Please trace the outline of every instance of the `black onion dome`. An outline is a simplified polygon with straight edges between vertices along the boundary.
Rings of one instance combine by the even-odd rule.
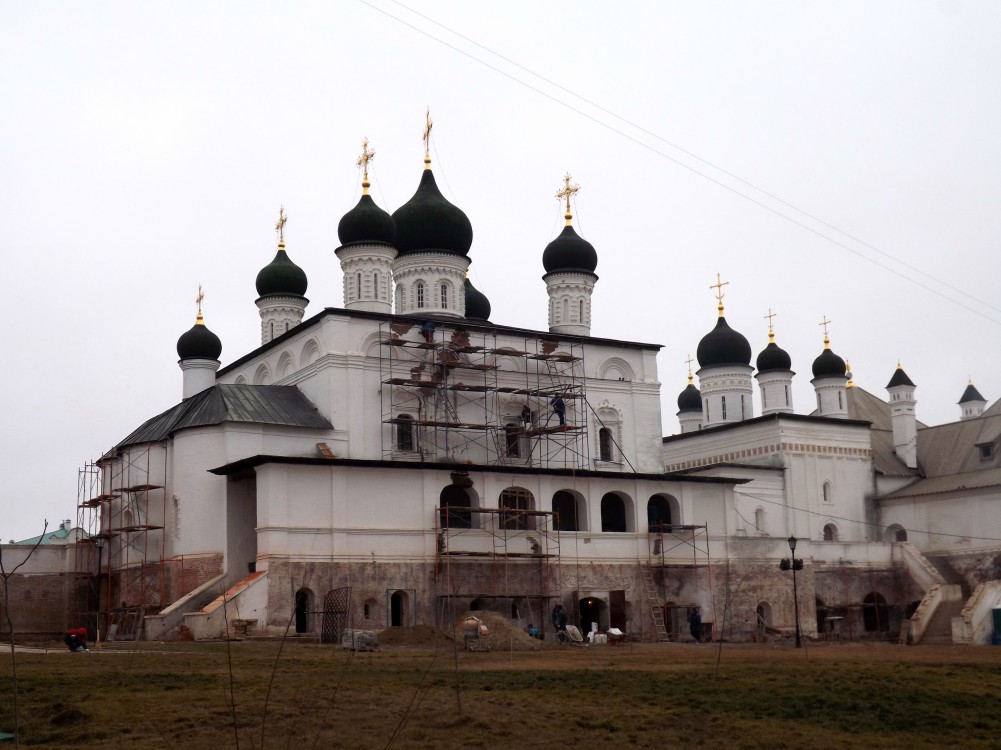
[[[906,374],[902,367],[898,365],[886,388],[891,388],[897,386],[906,386],[915,387],[915,385]]]
[[[543,264],[547,273],[562,272],[585,272],[593,274],[598,262],[597,254],[592,244],[580,237],[571,225],[566,225],[558,237],[551,241],[544,250],[543,257]]]
[[[367,193],[362,195],[357,205],[342,217],[338,225],[338,236],[342,245],[348,245],[354,243],[375,243],[392,245],[395,241],[396,235],[396,227],[392,217],[375,203],[371,196]]]
[[[677,401],[679,412],[692,411],[702,411],[702,402],[700,392],[693,383],[689,382],[687,386],[679,395]]]
[[[697,359],[701,367],[710,367],[724,365],[749,365],[751,357],[751,348],[746,338],[738,332],[730,328],[724,317],[720,316],[714,329],[702,338],[697,349]]]
[[[465,310],[465,318],[488,321],[491,311],[491,306],[487,297],[473,286],[467,277],[464,282]]]
[[[812,367],[813,374],[815,378],[828,377],[842,377],[846,378],[846,364],[844,360],[833,352],[830,348],[825,348],[820,355],[814,361]]]
[[[972,402],[986,402],[986,400],[975,387],[971,381],[967,386],[962,395],[961,400],[957,403],[962,404]]]
[[[180,360],[199,359],[218,360],[221,353],[222,347],[219,337],[207,328],[199,315],[197,322],[193,327],[179,337],[176,348]]]
[[[260,297],[277,296],[304,296],[307,288],[307,278],[304,271],[289,259],[284,249],[284,243],[281,243],[274,259],[257,274],[256,287]]]
[[[758,354],[756,361],[756,367],[759,372],[780,371],[786,371],[791,370],[791,357],[786,351],[782,349],[772,340],[763,351]]]
[[[395,243],[400,255],[425,251],[440,251],[465,256],[470,249],[473,235],[471,224],[463,211],[446,200],[437,187],[432,171],[428,169],[423,172],[419,187],[411,199],[392,214],[396,232]]]

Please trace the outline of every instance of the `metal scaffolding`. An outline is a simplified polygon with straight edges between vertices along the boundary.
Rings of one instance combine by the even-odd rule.
[[[472,332],[459,325],[436,321],[423,324],[398,322],[381,325],[380,377],[382,384],[383,457],[397,460],[446,461],[488,465],[507,465],[583,469],[588,467],[587,407],[584,380],[583,344],[580,340],[552,335],[522,336],[517,346],[511,345],[512,334],[504,333],[505,345],[500,346],[496,331]]]

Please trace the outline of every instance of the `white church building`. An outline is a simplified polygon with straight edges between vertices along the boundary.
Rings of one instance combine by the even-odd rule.
[[[546,330],[526,330],[491,321],[489,301],[468,282],[471,223],[437,188],[428,155],[414,196],[390,216],[369,196],[366,146],[364,194],[338,226],[344,302],[307,316],[307,276],[286,251],[281,216],[277,255],[256,277],[261,346],[221,366],[222,342],[208,329],[199,304],[195,325],[176,341],[182,383],[177,405],[143,423],[92,466],[94,480],[79,505],[92,540],[76,566],[95,572],[76,609],[82,621],[112,637],[212,638],[238,626],[335,640],[346,627],[372,629],[421,623],[445,627],[467,610],[490,609],[550,630],[549,611],[560,602],[582,630],[615,628],[642,640],[682,640],[695,607],[714,636],[738,640],[789,637],[798,625],[808,638],[900,638],[980,643],[990,640],[991,613],[1001,600],[1001,522],[1001,404],[990,407],[971,384],[961,400],[961,421],[933,428],[916,421],[915,386],[901,368],[891,375],[885,400],[853,386],[845,364],[825,342],[811,369],[817,402],[798,412],[792,406],[792,361],[771,336],[753,365],[749,341],[727,325],[719,280],[717,324],[698,343],[698,371],[678,398],[678,433],[664,437],[656,345],[590,336],[598,253],[573,227],[566,177],[566,227],[541,253],[549,304]],[[789,537],[796,537],[798,619],[790,573],[779,566],[790,554]],[[754,380],[762,410],[754,412]]]

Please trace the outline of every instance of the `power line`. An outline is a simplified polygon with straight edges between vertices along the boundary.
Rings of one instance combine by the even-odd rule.
[[[1000,320],[891,267],[773,207],[670,155],[575,106],[537,87],[397,16],[364,0],[357,0],[362,4],[435,41],[610,131],[775,215],[858,257],[990,322],[1001,325]],[[771,199],[796,211],[806,217],[874,251],[915,272],[934,280],[943,286],[967,297],[990,309],[1001,312],[1000,308],[985,302],[873,246],[793,205],[664,139],[656,134],[592,102],[512,61],[482,45],[411,9],[396,0],[391,0],[402,7],[483,49],[503,60],[564,91],[646,134],[658,139],[687,155],[748,186]]]

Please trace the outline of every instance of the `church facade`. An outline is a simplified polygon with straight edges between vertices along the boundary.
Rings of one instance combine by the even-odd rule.
[[[414,197],[390,216],[368,195],[368,144],[358,162],[365,168],[362,198],[338,224],[344,302],[307,317],[307,275],[288,255],[280,215],[278,252],[256,277],[262,346],[221,367],[222,342],[207,326],[199,304],[195,325],[176,342],[182,376],[181,401],[142,424],[94,465],[100,488],[81,500],[93,541],[82,566],[97,571],[77,610],[92,628],[135,638],[220,637],[235,621],[334,640],[346,627],[372,629],[421,623],[447,627],[469,609],[503,611],[521,626],[548,626],[552,606],[562,603],[581,630],[616,628],[642,640],[679,640],[696,608],[713,635],[734,639],[789,637],[797,627],[808,637],[895,637],[907,620],[913,641],[932,636],[934,621],[949,612],[950,639],[983,643],[988,612],[1001,601],[991,560],[998,493],[998,405],[966,404],[963,422],[932,429],[915,422],[914,386],[900,368],[891,381],[886,402],[851,386],[844,362],[826,345],[812,366],[818,407],[810,414],[795,413],[791,398],[792,362],[773,337],[752,368],[750,344],[726,323],[719,279],[717,325],[699,343],[698,389],[692,377],[678,400],[679,434],[663,438],[656,345],[590,336],[598,252],[574,229],[569,204],[576,187],[565,177],[566,227],[541,253],[549,301],[547,330],[522,329],[492,322],[489,302],[467,279],[473,230],[467,217],[438,191],[428,155]],[[972,441],[973,458],[940,461],[934,445]],[[784,558],[802,559],[796,599]],[[754,414],[754,378],[758,381],[761,415]]]

